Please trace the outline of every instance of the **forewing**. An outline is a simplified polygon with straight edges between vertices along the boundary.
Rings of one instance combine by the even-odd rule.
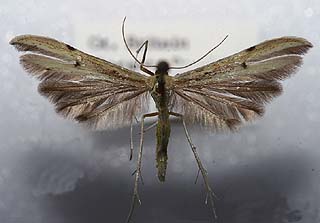
[[[302,55],[306,53],[313,45],[305,39],[294,37],[283,37],[266,41],[235,54],[191,71],[176,75],[174,79],[172,100],[171,102],[173,111],[182,113],[188,122],[198,122],[203,125],[216,130],[225,129],[233,129],[244,121],[249,121],[263,114],[264,110],[264,104],[281,93],[282,89],[281,85],[278,81],[291,76],[302,63]]]
[[[149,87],[147,77],[101,59],[82,52],[66,44],[50,38],[38,36],[25,35],[16,37],[9,43],[13,45],[20,51],[29,51],[37,54],[25,54],[20,57],[20,61],[25,70],[40,79],[39,92],[49,98],[56,105],[56,111],[66,117],[74,119],[84,123],[94,128],[112,128],[129,124],[134,116],[138,117],[148,109]]]

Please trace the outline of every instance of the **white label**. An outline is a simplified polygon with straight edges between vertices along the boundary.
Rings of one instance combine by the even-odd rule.
[[[229,36],[226,41],[198,64],[186,69],[189,70],[227,56],[256,44],[257,34],[257,30],[254,24],[247,21],[227,22],[216,24],[211,21],[205,20],[201,22],[197,20],[185,21],[173,21],[169,24],[168,21],[160,21],[148,22],[150,21],[136,22],[127,20],[125,27],[126,31],[125,36],[130,48],[134,54],[145,40],[149,40],[149,45],[145,64],[150,65],[155,65],[161,60],[165,60],[172,66],[180,66],[188,64],[198,59],[217,44],[228,34]],[[114,23],[103,24],[82,22],[75,22],[75,39],[76,47],[84,51],[130,69],[134,69],[134,61],[127,51],[123,42],[121,32],[122,21],[118,21]],[[186,70],[171,70],[169,73],[173,75],[177,73],[181,73]],[[138,56],[141,61],[143,49]]]

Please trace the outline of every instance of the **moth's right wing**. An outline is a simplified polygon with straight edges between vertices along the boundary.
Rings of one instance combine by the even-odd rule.
[[[41,80],[39,87],[39,92],[50,99],[55,105],[57,113],[84,123],[94,128],[112,128],[130,124],[134,116],[139,117],[148,110],[149,91],[151,87],[149,78],[136,72],[124,68],[99,58],[90,55],[80,51],[67,44],[47,37],[28,35],[18,36],[11,40],[10,44],[15,46],[20,51],[29,51],[33,54],[25,54],[20,57],[20,62],[26,71]]]
[[[172,111],[180,113],[184,115],[186,121],[200,124],[214,130],[233,129],[237,126],[245,121],[250,121],[263,114],[265,104],[281,93],[282,89],[280,81],[288,77],[297,70],[302,63],[302,55],[306,53],[313,45],[303,38],[293,37],[283,37],[265,41],[235,54],[198,68],[175,76],[173,78]]]

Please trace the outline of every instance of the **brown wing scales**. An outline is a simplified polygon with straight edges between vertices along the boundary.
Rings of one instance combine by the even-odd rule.
[[[268,102],[273,98],[281,94],[282,89],[281,85],[278,81],[286,78],[296,71],[298,67],[302,64],[302,55],[308,51],[313,45],[305,39],[294,37],[283,37],[264,42],[228,57],[190,71],[175,76],[172,101],[173,106],[172,110],[183,114],[188,122],[194,123],[198,122],[202,125],[214,130],[233,129],[244,121],[250,121],[264,113],[264,104]]]
[[[50,99],[55,105],[58,113],[86,124],[94,128],[112,128],[130,124],[134,116],[138,117],[147,111],[148,107],[149,93],[150,88],[147,77],[101,59],[82,52],[69,45],[50,38],[38,36],[25,35],[16,37],[10,42],[13,45],[20,51],[30,51],[37,54],[26,54],[21,56],[20,61],[26,71],[40,79],[39,92]]]

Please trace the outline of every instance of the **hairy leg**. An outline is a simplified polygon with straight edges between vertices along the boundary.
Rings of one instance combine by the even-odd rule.
[[[134,184],[134,188],[130,210],[127,219],[127,223],[130,222],[135,206],[137,202],[140,204],[142,204],[141,203],[138,192],[138,186],[139,180],[141,176],[142,157],[143,148],[144,136],[144,119],[148,117],[158,116],[158,112],[155,112],[153,113],[144,114],[142,117],[141,124],[141,128],[140,133],[141,131],[140,140],[140,146],[138,155],[137,166],[135,173],[134,171],[135,179]]]
[[[136,116],[133,116],[131,120],[130,125],[130,154],[129,159],[131,162],[133,155],[133,148],[134,150],[133,145],[133,120],[134,122],[133,117],[134,117],[135,120],[138,124],[139,122]]]
[[[170,112],[169,114],[176,117],[180,118],[182,121],[184,130],[186,137],[194,155],[199,169],[202,175],[204,181],[205,187],[207,193],[206,200],[206,205],[209,198],[210,206],[211,206],[214,218],[217,218],[213,199],[215,196],[215,195],[209,184],[208,178],[207,176],[208,174],[201,161],[198,153],[195,146],[192,142],[191,138],[187,129],[183,115],[178,113]]]

